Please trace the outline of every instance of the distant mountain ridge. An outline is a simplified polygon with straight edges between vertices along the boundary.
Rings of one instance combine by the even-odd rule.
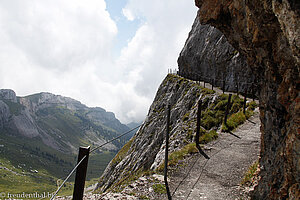
[[[13,90],[5,89],[0,89],[0,128],[4,128],[8,133],[13,132],[29,138],[36,137],[40,137],[46,145],[58,150],[70,150],[74,148],[76,144],[81,145],[85,143],[77,141],[71,145],[68,141],[67,132],[70,132],[62,125],[70,126],[70,127],[74,134],[68,133],[74,137],[79,136],[78,140],[85,138],[87,143],[100,143],[107,139],[111,139],[112,136],[129,130],[129,128],[118,120],[112,112],[106,112],[102,107],[90,108],[71,98],[49,93],[40,93],[18,98]],[[115,149],[117,145],[119,148],[121,144],[115,144],[115,147],[111,145],[110,149]],[[68,148],[63,148],[64,144],[70,147]],[[60,124],[63,120],[64,124]]]
[[[0,144],[4,146],[0,150],[0,158],[10,160],[15,167],[23,164],[34,169],[45,167],[48,172],[54,176],[63,175],[68,171],[75,161],[79,146],[96,146],[105,142],[129,130],[129,128],[118,120],[112,112],[108,112],[104,109],[99,107],[93,108],[88,107],[80,102],[71,98],[44,92],[23,97],[18,97],[14,91],[9,89],[0,89]],[[119,139],[110,144],[106,145],[101,151],[108,151],[114,154],[130,139],[130,135]],[[34,163],[31,162],[34,158]]]

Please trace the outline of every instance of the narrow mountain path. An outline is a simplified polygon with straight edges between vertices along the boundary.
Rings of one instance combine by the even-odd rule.
[[[251,164],[253,164],[258,158],[260,150],[260,123],[258,111],[252,117],[239,127],[232,133],[221,133],[217,140],[205,146],[206,152],[211,159],[207,160],[202,156],[197,154],[184,161],[184,166],[180,167],[174,172],[170,174],[170,188],[173,195],[173,199],[188,200],[199,199],[218,200],[247,199],[247,195],[242,192],[239,187],[241,180]]]

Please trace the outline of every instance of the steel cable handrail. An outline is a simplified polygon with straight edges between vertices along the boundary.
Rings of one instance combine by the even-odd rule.
[[[63,182],[52,196],[50,200],[53,200],[61,189],[65,183],[71,176],[83,161],[87,156],[85,155],[76,165],[69,174],[64,180]],[[89,153],[93,153],[94,152],[98,149],[120,138],[142,126],[143,125],[140,125],[136,127],[116,137],[106,142],[105,143],[98,146],[91,150]]]

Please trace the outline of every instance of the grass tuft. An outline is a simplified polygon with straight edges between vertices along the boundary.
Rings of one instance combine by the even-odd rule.
[[[162,184],[155,184],[151,187],[155,190],[153,191],[160,194],[166,194],[167,193],[166,186]]]
[[[216,93],[215,92],[215,91],[207,88],[203,88],[201,92],[203,95],[212,94]]]
[[[168,157],[168,166],[175,166],[179,161],[184,159],[185,156],[189,154],[193,154],[198,152],[198,148],[197,150],[195,143],[192,143],[188,144],[178,151],[172,152]],[[162,172],[164,169],[164,163],[162,163],[157,169],[158,172]]]
[[[207,132],[199,138],[199,142],[202,144],[206,144],[218,138],[218,133],[214,130],[210,130],[212,131]]]
[[[250,166],[243,179],[241,183],[243,185],[244,185],[249,182],[251,181],[251,180],[254,176],[254,175],[258,168],[259,164],[259,162],[257,161],[252,165]]]
[[[135,137],[134,137],[130,139],[131,140],[127,142],[117,154],[113,159],[112,162],[112,164],[117,164],[123,160],[127,154],[127,153],[129,150],[131,146],[133,141],[134,141]]]
[[[222,129],[223,132],[227,132],[232,131],[240,125],[244,123],[246,120],[247,119],[253,115],[253,111],[247,110],[245,114],[242,111],[237,113],[232,114],[227,121],[227,124],[224,124],[223,122]]]

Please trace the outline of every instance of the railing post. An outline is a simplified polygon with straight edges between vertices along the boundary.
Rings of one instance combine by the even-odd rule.
[[[86,157],[81,163],[78,167],[76,171],[75,181],[73,195],[73,200],[81,200],[83,199],[84,189],[86,177],[88,162],[90,147],[90,146],[86,147],[80,147],[79,149],[78,162],[76,163],[80,162],[83,157],[86,156]]]
[[[223,80],[223,85],[222,90],[223,88],[223,95],[225,91],[225,80]]]
[[[252,91],[252,99],[254,102],[255,98],[255,94],[254,87],[254,83],[252,83],[252,89],[251,87]]]
[[[225,113],[224,124],[227,124],[227,118],[229,111],[230,107],[230,103],[232,94],[229,94],[227,105]]]
[[[211,88],[213,91],[214,83],[214,79],[211,79]]]
[[[166,136],[166,142],[165,157],[164,174],[164,180],[167,192],[168,200],[171,200],[172,199],[168,184],[167,178],[168,166],[168,152],[169,140],[170,124],[170,112],[171,108],[169,103],[168,105],[167,112],[167,119]]]
[[[237,80],[236,84],[237,94],[239,97],[239,84]]]
[[[202,102],[202,100],[199,100],[198,104],[197,117],[197,123],[196,130],[195,143],[197,148],[202,155],[207,159],[209,159],[209,158],[204,152],[201,148],[199,142],[200,135],[201,119]]]
[[[246,98],[247,94],[247,89],[245,89],[245,92],[243,106],[243,113],[245,114],[246,109],[246,105],[247,97]]]

